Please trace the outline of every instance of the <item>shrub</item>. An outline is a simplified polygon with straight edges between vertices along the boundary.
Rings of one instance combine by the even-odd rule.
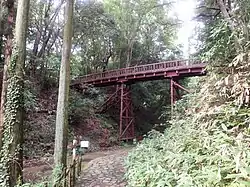
[[[128,180],[129,186],[136,187],[161,187],[165,186],[182,187],[210,187],[214,186],[223,187],[232,187],[249,186],[250,168],[250,152],[249,148],[250,142],[248,131],[249,114],[250,110],[242,108],[241,109],[228,104],[220,107],[213,111],[210,111],[210,116],[213,116],[212,120],[195,120],[200,114],[195,115],[181,114],[171,121],[172,126],[166,130],[164,134],[154,132],[131,152],[126,160],[126,167],[127,171],[126,176]],[[190,101],[195,98],[192,97],[188,99]],[[188,112],[192,113],[192,109]]]

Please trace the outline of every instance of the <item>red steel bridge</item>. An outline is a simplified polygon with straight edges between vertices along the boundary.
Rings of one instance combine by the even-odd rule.
[[[184,90],[188,92],[188,90],[181,86],[178,81],[186,77],[198,76],[202,76],[206,74],[206,63],[198,60],[177,60],[173,61],[166,61],[158,63],[137,66],[120,69],[112,70],[99,73],[90,74],[85,76],[79,77],[71,82],[71,87],[76,87],[83,84],[90,84],[94,86],[99,87],[111,86],[116,85],[116,90],[106,101],[102,106],[102,110],[104,110],[111,106],[112,102],[120,106],[120,113],[119,136],[119,140],[127,140],[134,139],[135,137],[134,127],[135,125],[131,95],[131,91],[130,90],[131,84],[141,81],[146,81],[166,79],[170,79],[171,97],[171,105],[172,107],[178,98],[178,90],[180,89]]]

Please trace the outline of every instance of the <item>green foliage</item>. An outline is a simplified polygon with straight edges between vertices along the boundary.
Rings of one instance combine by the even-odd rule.
[[[249,120],[249,110],[241,110],[230,112],[225,108],[214,114],[214,120],[207,123],[202,123],[199,121],[195,121],[192,115],[180,115],[171,122],[173,125],[162,134],[156,132],[152,132],[149,137],[136,147],[127,159],[127,177],[129,181],[129,185],[135,187],[152,186],[195,186],[199,187],[222,186],[220,187],[244,186],[242,181],[247,181],[249,176],[250,152],[248,148],[250,141],[248,133],[246,130],[248,126],[246,122]],[[242,130],[235,130],[231,127],[238,125]],[[189,114],[193,112],[191,110]]]
[[[138,83],[132,86],[132,94],[133,106],[135,114],[136,124],[136,128],[137,132],[141,135],[146,133],[151,130],[154,126],[154,124],[164,123],[170,116],[168,114],[163,116],[163,115],[161,116],[161,114],[166,111],[166,108],[170,103],[169,86],[169,81],[165,80],[159,80],[161,81],[146,82]]]
[[[130,186],[136,187],[151,186],[177,186],[182,187],[186,186],[205,187],[215,186],[222,187],[240,187],[249,186],[250,169],[249,130],[249,76],[249,28],[247,28],[249,21],[249,1],[223,1],[201,0],[201,15],[205,15],[202,20],[205,25],[200,35],[202,44],[200,53],[203,58],[209,62],[211,62],[207,69],[210,74],[200,82],[201,87],[197,86],[200,90],[197,94],[193,94],[186,97],[181,101],[177,102],[173,119],[171,122],[172,126],[166,130],[164,134],[161,134],[153,132],[151,136],[136,147],[133,152],[129,155],[126,164],[127,168],[127,172],[126,176]],[[227,13],[222,11],[223,5],[230,14],[230,18],[225,17]],[[217,3],[222,1],[222,6]],[[244,22],[240,20],[244,16]],[[219,12],[215,11],[217,8]]]
[[[115,52],[118,56],[121,66],[127,66],[142,60],[144,61],[144,63],[153,59],[162,58],[166,57],[168,51],[166,50],[173,47],[172,42],[174,38],[176,29],[176,25],[172,23],[177,21],[169,16],[169,11],[171,6],[171,2],[165,1],[160,2],[155,0],[128,1],[114,0],[104,0],[104,6],[105,10],[113,17],[119,34],[115,43]]]
[[[161,5],[157,0],[130,1],[110,0],[106,0],[102,2],[92,1],[85,2],[81,1],[76,1],[76,13],[74,19],[74,53],[72,63],[73,76],[84,75],[91,72],[100,71],[105,68],[113,69],[128,65],[135,65],[141,63],[151,63],[161,59],[167,58],[176,47],[172,44],[176,34],[176,20],[169,16],[171,4],[172,3],[163,1]]]
[[[9,83],[7,94],[7,101],[5,109],[6,114],[4,120],[3,144],[3,146],[0,153],[1,162],[0,163],[1,167],[0,171],[1,175],[0,183],[5,185],[3,186],[8,186],[9,178],[10,162],[15,162],[19,159],[18,158],[16,154],[18,150],[13,150],[13,147],[11,147],[14,142],[20,140],[15,137],[14,139],[14,130],[16,123],[16,116],[18,115],[17,111],[20,106],[20,104],[22,101],[21,88],[18,82],[21,81],[15,77],[13,77]],[[20,146],[19,144],[17,147]],[[20,143],[19,141],[18,144]]]
[[[73,43],[75,46],[76,51],[76,55],[73,55],[73,62],[74,70],[77,70],[76,68],[77,66],[79,75],[84,75],[93,71],[99,68],[102,69],[106,65],[104,61],[106,55],[113,51],[113,46],[112,44],[118,35],[116,25],[113,19],[108,13],[104,11],[103,3],[98,2],[94,1],[84,2],[80,1],[76,1],[76,7],[74,19],[74,38]]]
[[[62,171],[61,167],[58,166],[54,168],[53,171],[52,175],[46,180],[42,181],[44,182],[35,183],[37,184],[32,184],[28,183],[22,184],[21,183],[15,186],[16,187],[54,187],[56,183],[57,186],[63,186],[66,179],[59,180],[61,179],[61,171]]]
[[[107,96],[105,91],[92,87],[85,87],[83,92],[81,93],[76,92],[72,91],[71,93],[69,111],[69,123],[70,127],[73,131],[74,135],[81,135],[88,139],[89,138],[93,141],[90,148],[91,150],[95,149],[100,146],[109,146],[117,143],[118,136],[117,129],[117,125],[118,121],[116,121],[114,113],[108,114],[110,113],[99,113],[98,111],[102,108],[102,104],[104,103]]]
[[[8,70],[10,78],[8,82],[8,86],[7,91],[5,107],[4,122],[3,138],[2,139],[3,145],[0,151],[0,159],[1,157],[0,166],[0,185],[8,187],[11,181],[10,176],[10,172],[13,170],[20,170],[20,168],[16,168],[12,165],[20,163],[20,153],[22,148],[21,143],[22,145],[22,133],[20,133],[21,129],[19,129],[22,118],[22,114],[21,113],[23,105],[24,100],[23,99],[23,84],[22,86],[23,81],[16,73],[16,69],[15,69],[17,61],[18,53],[14,47],[13,54]]]
[[[104,97],[100,92],[98,89],[91,87],[87,87],[83,94],[79,94],[79,93],[72,90],[70,96],[69,114],[69,118],[70,124],[74,124],[75,125],[82,121],[90,116],[94,116],[95,114],[95,110],[98,106],[102,105],[100,103],[104,102]]]
[[[24,82],[24,91],[23,95],[24,103],[24,108],[26,112],[29,112],[35,110],[36,106],[37,108],[36,94],[34,88],[31,87],[32,83],[28,80]]]

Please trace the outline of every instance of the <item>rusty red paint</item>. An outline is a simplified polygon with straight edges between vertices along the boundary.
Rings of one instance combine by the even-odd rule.
[[[163,79],[170,78],[171,98],[171,107],[172,111],[175,103],[180,97],[178,94],[178,89],[182,89],[188,91],[178,83],[178,80],[185,77],[206,75],[205,68],[207,64],[200,61],[186,60],[177,60],[175,61],[169,61],[153,64],[144,65],[115,70],[92,74],[80,77],[73,81],[71,85],[72,86],[83,84],[92,84],[95,86],[105,87],[104,86],[116,85],[116,89],[115,93],[110,96],[100,109],[105,110],[113,104],[117,105],[118,104],[120,105],[120,109],[119,140],[130,140],[135,138],[135,128],[134,130],[135,123],[133,111],[133,106],[132,102],[131,95],[130,85],[136,82],[141,81],[146,81]]]
[[[72,82],[71,86],[72,86],[84,83],[85,84],[92,84],[96,86],[108,86],[118,84],[122,82],[129,84],[140,81],[157,80],[166,78],[177,77],[181,78],[184,77],[204,75],[205,71],[206,64],[200,61],[188,60],[179,60],[175,61],[167,61],[159,63],[130,67],[122,69],[113,70],[99,73],[91,74],[84,76],[79,77]]]
[[[130,140],[135,138],[134,127],[135,124],[133,110],[131,94],[130,86],[123,84],[121,84],[120,87],[120,110],[120,125],[119,136],[119,140]]]

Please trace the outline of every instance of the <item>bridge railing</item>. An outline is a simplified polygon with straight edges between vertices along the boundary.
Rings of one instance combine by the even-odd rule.
[[[189,66],[197,64],[201,64],[202,62],[198,60],[177,60],[173,61],[167,61],[158,63],[141,65],[140,66],[136,66],[125,68],[107,71],[105,72],[91,74],[84,76],[78,77],[77,80],[85,81],[89,81],[102,79],[107,78],[118,77],[123,75],[126,76],[126,75],[139,74],[144,72],[148,72],[150,71],[155,72],[161,70],[179,67],[182,66]]]

